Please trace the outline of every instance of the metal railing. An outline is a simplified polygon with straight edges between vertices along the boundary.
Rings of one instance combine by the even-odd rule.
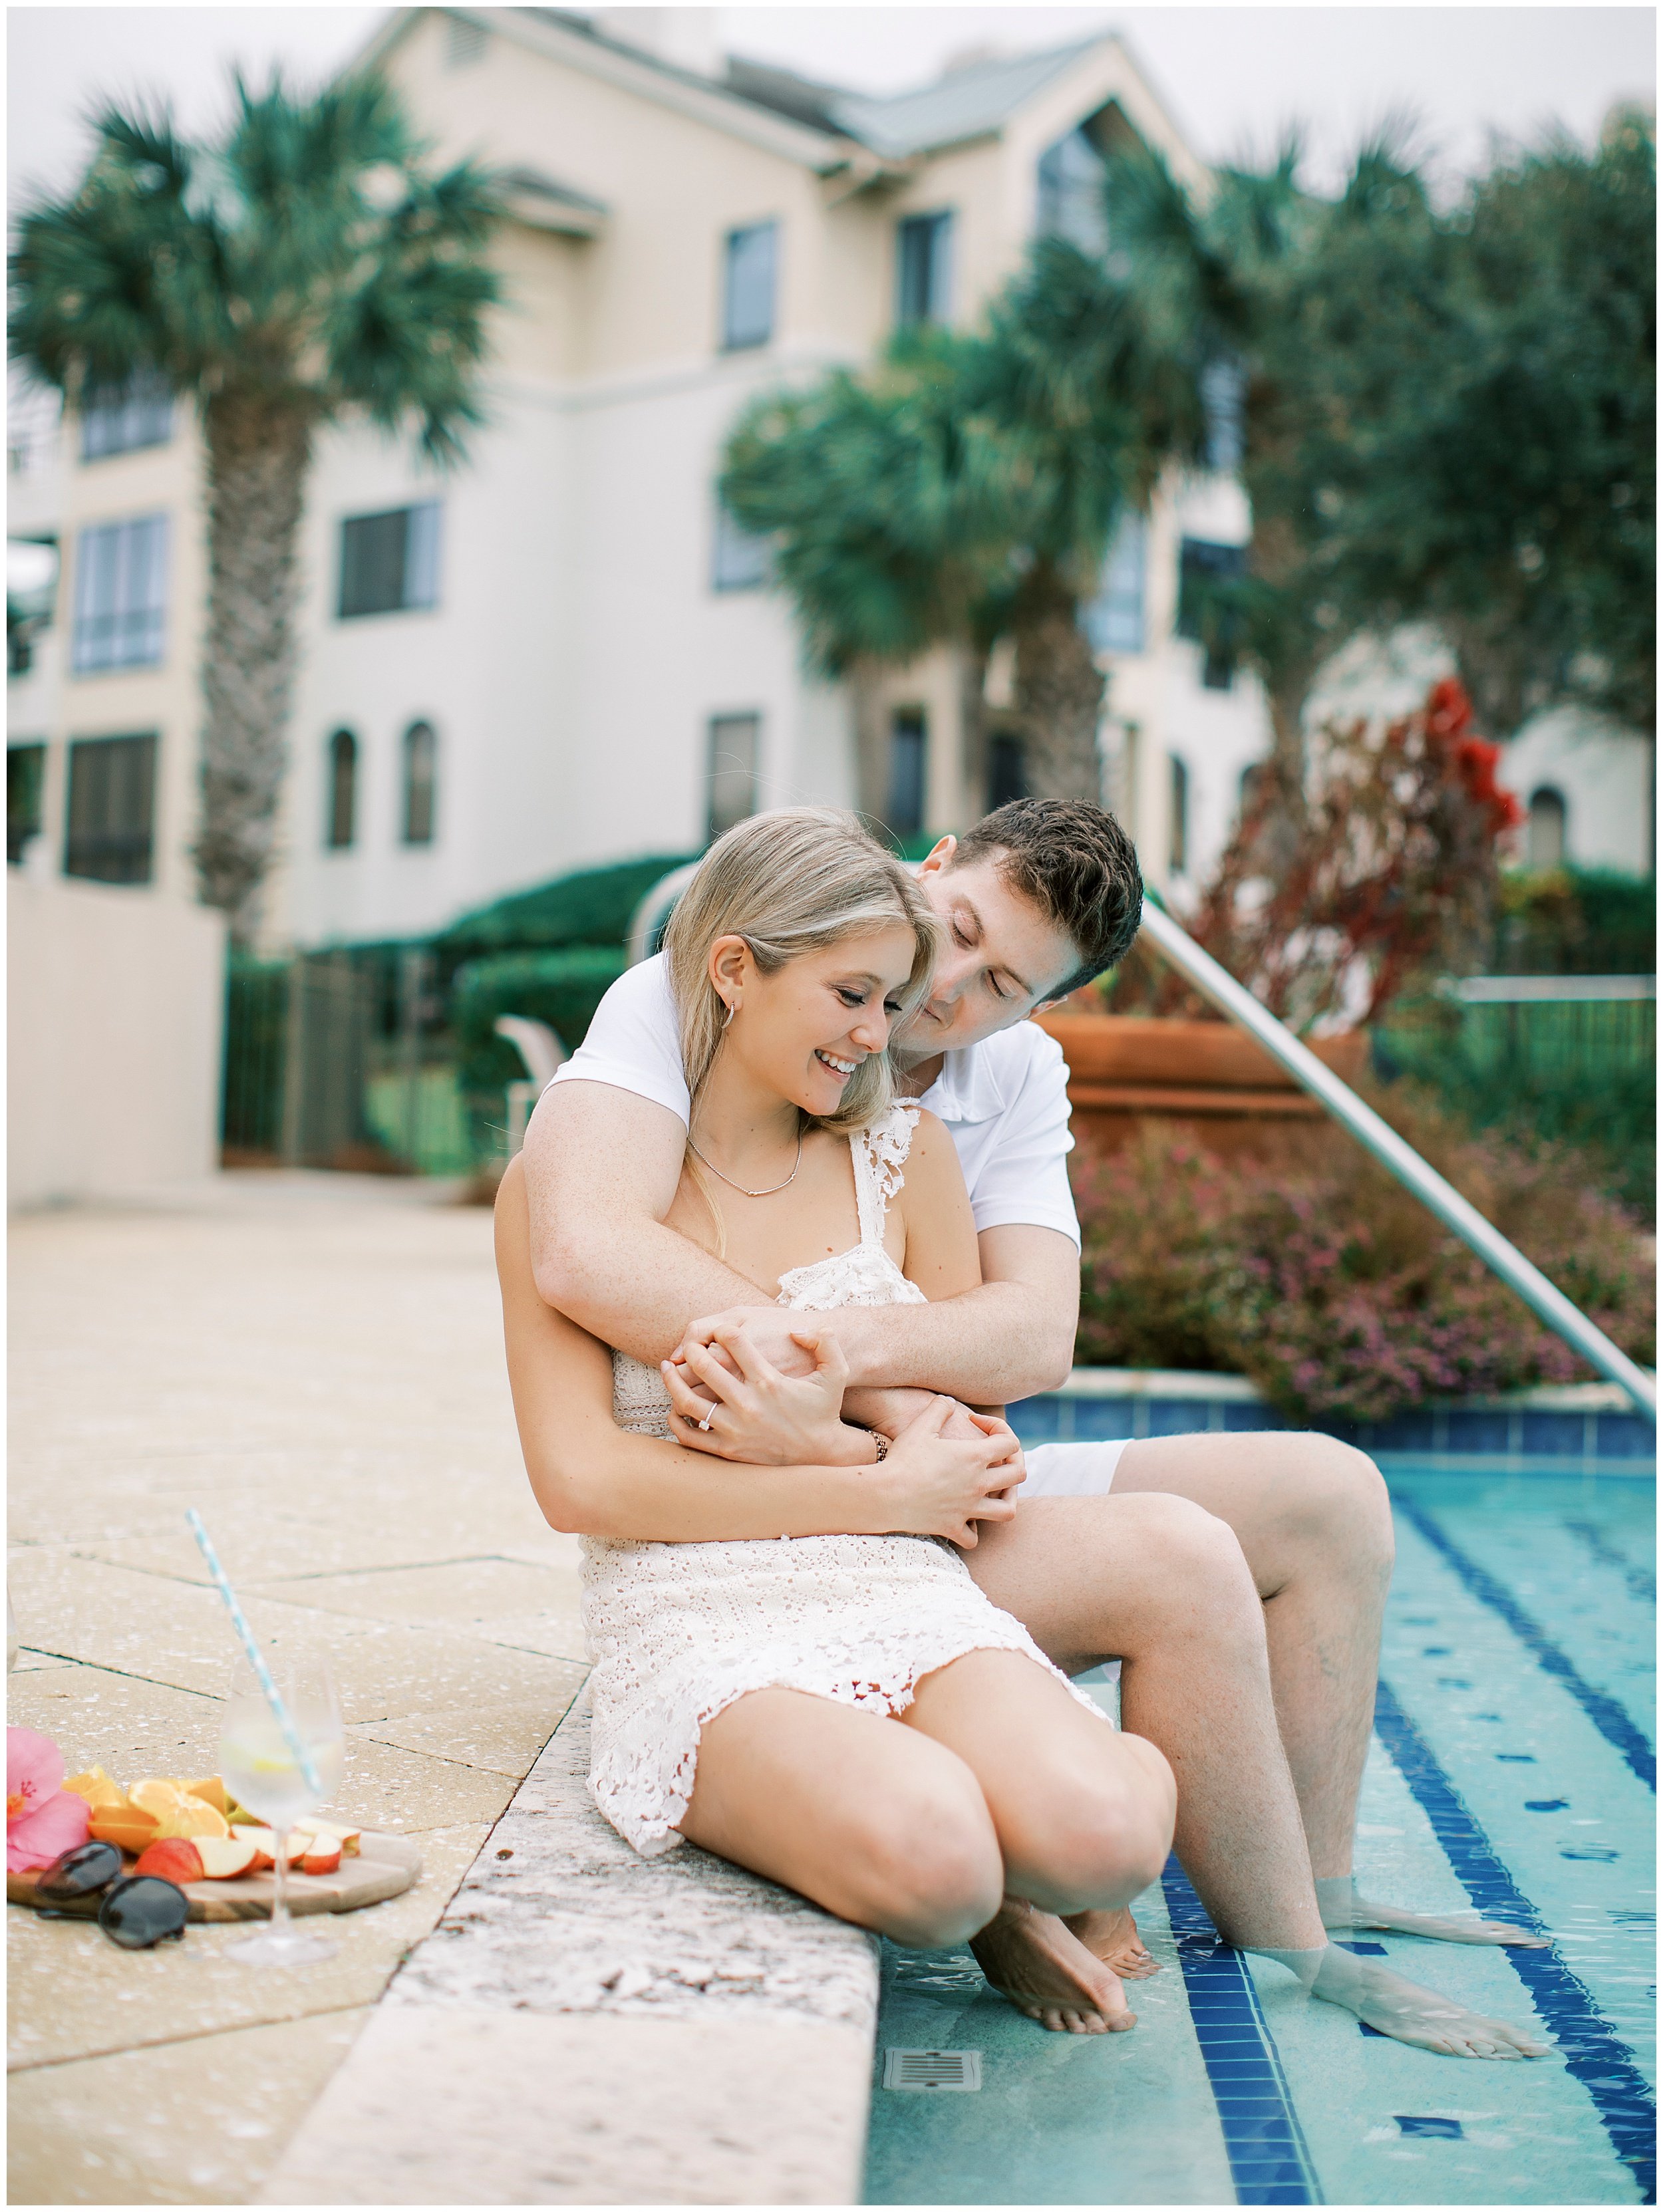
[[[1424,1159],[1165,913],[1146,901],[1141,931],[1155,951],[1182,973],[1203,997],[1256,1039],[1281,1066],[1459,1237],[1567,1343],[1600,1372],[1622,1387],[1642,1412],[1655,1421],[1657,1408],[1656,1381],[1638,1366]]]

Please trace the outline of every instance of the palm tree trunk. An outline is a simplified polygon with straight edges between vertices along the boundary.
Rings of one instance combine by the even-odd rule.
[[[259,920],[260,891],[271,864],[287,757],[286,735],[297,655],[295,617],[299,589],[297,545],[311,443],[309,418],[299,410],[238,393],[219,393],[207,402],[209,604],[202,672],[204,708],[200,830],[194,852],[202,900],[228,914],[234,943],[247,945]]]
[[[1015,697],[1024,737],[1026,780],[1032,796],[1048,799],[1081,799],[1100,803],[1101,782],[1097,738],[1106,688],[1103,674],[1077,622],[1077,599],[1052,565],[1039,562],[1019,593],[1013,624],[1015,648]]]

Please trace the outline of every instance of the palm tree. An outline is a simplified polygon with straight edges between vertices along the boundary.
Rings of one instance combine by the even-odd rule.
[[[1100,796],[1096,738],[1105,684],[1078,615],[1096,588],[1110,535],[1128,507],[1145,505],[1165,461],[1197,449],[1203,416],[1183,380],[1167,375],[1124,294],[1103,264],[1061,240],[1041,240],[977,333],[905,332],[868,373],[837,372],[811,388],[762,397],[742,415],[728,441],[722,495],[740,524],[774,540],[776,578],[795,602],[810,662],[825,674],[850,678],[860,727],[873,673],[947,642],[963,655],[966,720],[979,716],[988,653],[1001,637],[1014,642],[1016,708],[1035,796]],[[874,811],[880,796],[868,771],[862,794]]]
[[[168,119],[109,106],[97,117],[97,152],[76,191],[24,214],[12,263],[11,351],[74,405],[139,372],[195,402],[206,452],[210,594],[202,673],[204,711],[200,830],[194,851],[203,901],[228,913],[236,941],[250,938],[271,854],[286,755],[285,732],[295,664],[296,542],[313,446],[320,428],[355,415],[393,434],[413,424],[428,459],[442,466],[461,457],[465,432],[481,420],[478,375],[486,350],[485,315],[502,289],[483,256],[501,210],[492,178],[470,161],[436,170],[390,88],[362,76],[296,101],[277,78],[259,96],[237,80],[234,118],[215,143],[191,143]]]

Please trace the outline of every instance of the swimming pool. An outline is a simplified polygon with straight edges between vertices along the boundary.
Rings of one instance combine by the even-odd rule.
[[[1308,2002],[1279,1967],[1223,1949],[1176,1863],[1134,1909],[1162,1972],[1130,1988],[1140,2025],[1130,2034],[1086,2039],[1049,2034],[989,1994],[967,1952],[902,1953],[886,1944],[866,2193],[873,2203],[1623,2203],[1654,2201],[1654,1486],[1644,1479],[1394,1469],[1389,1474],[1399,1538],[1356,1859],[1367,1890],[1398,1903],[1451,1911],[1471,1906],[1552,1935],[1551,1950],[1510,1953],[1379,1936],[1392,1966],[1493,2015],[1540,2023],[1558,2045],[1552,2058],[1511,2066],[1443,2060],[1376,2036],[1334,2007]],[[895,2048],[978,2054],[981,2087],[967,2093],[884,2089],[884,2053]]]

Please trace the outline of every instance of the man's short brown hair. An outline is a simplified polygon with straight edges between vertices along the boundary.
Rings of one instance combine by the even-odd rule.
[[[1080,956],[1080,965],[1056,990],[1058,997],[1075,989],[1120,960],[1136,937],[1141,919],[1144,885],[1132,842],[1113,815],[1087,801],[1025,799],[1008,803],[987,815],[957,843],[953,867],[990,859],[1009,887],[1030,898],[1071,939]]]

